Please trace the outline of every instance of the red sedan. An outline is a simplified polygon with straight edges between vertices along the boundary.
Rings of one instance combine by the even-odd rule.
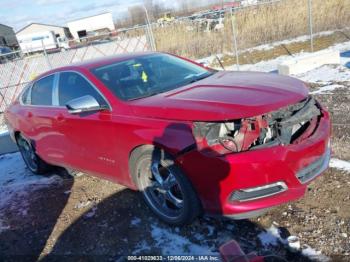
[[[309,96],[307,86],[301,81],[288,77],[264,73],[215,71],[188,60],[167,54],[157,53],[141,53],[101,59],[56,69],[42,75],[27,86],[17,100],[6,110],[6,117],[12,137],[16,142],[29,169],[35,173],[45,173],[51,166],[60,166],[107,179],[141,192],[151,210],[167,223],[179,225],[189,223],[203,212],[240,219],[259,215],[271,207],[302,197],[309,183],[328,167],[330,156],[330,115],[313,97]]]

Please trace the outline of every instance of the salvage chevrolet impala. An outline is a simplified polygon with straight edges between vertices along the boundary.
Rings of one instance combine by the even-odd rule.
[[[183,58],[161,53],[139,53],[111,57],[55,69],[40,76],[27,86],[19,97],[7,110],[5,114],[12,138],[16,142],[29,169],[35,173],[44,173],[54,166],[60,166],[72,170],[83,172],[122,184],[132,189],[140,191],[151,210],[165,222],[175,225],[189,223],[204,212],[239,219],[257,216],[274,206],[302,197],[311,181],[317,177],[328,167],[330,156],[330,131],[331,127],[329,113],[309,94],[306,84],[296,79],[267,73],[215,71]]]

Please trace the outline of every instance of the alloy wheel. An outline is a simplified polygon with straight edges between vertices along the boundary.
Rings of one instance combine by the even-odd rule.
[[[141,164],[140,170],[144,170],[146,174],[142,174],[140,178],[144,196],[145,196],[147,201],[151,204],[153,208],[163,215],[169,218],[176,218],[181,215],[184,204],[184,199],[181,187],[175,176],[169,167],[162,165],[160,161],[148,159],[145,159]]]

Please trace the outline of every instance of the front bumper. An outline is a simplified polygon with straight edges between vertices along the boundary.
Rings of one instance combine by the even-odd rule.
[[[303,196],[309,183],[327,169],[330,158],[330,150],[329,146],[330,134],[330,120],[328,112],[323,112],[323,115],[316,130],[312,136],[297,144],[293,144],[284,146],[280,145],[275,147],[265,148],[217,157],[209,156],[197,150],[188,153],[178,158],[177,161],[189,177],[201,199],[204,209],[210,213],[242,218],[248,217],[265,209],[297,199]],[[283,182],[287,187],[283,191],[264,197],[256,197],[252,200],[240,201],[232,197],[233,193],[241,190],[260,187]]]

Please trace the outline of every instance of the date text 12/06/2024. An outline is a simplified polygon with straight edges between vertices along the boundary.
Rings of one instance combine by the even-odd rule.
[[[191,256],[164,256],[160,255],[162,256],[128,256],[127,259],[129,261],[218,261],[220,260],[220,256],[207,255]]]

